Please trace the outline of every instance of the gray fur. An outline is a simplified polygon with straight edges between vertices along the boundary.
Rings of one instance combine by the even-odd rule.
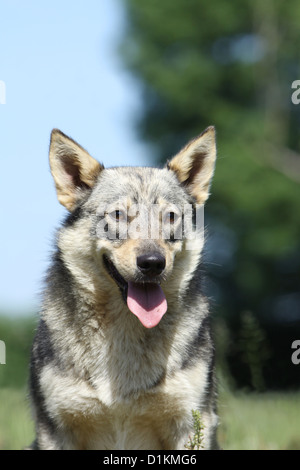
[[[55,250],[46,280],[38,330],[33,344],[30,371],[30,392],[36,428],[36,439],[32,448],[44,449],[184,449],[193,428],[192,409],[199,409],[204,423],[204,448],[209,449],[217,448],[216,386],[214,368],[214,348],[211,336],[208,301],[201,292],[200,267],[202,244],[186,251],[185,240],[109,240],[98,236],[97,225],[108,216],[101,213],[101,207],[112,207],[121,198],[127,198],[128,204],[141,203],[145,205],[170,203],[182,206],[186,203],[204,203],[208,195],[208,170],[212,178],[215,155],[213,129],[209,129],[188,146],[164,169],[127,167],[104,169],[91,158],[85,150],[59,131],[53,131],[50,149],[50,161],[59,199],[71,212],[58,232]],[[126,282],[148,282],[136,268],[136,257],[147,252],[161,253],[166,259],[166,269],[154,279],[163,288],[168,304],[168,311],[154,328],[145,328],[136,316],[131,313],[126,304],[126,293],[110,274],[105,261],[106,255]],[[197,194],[196,181],[202,168],[205,183]],[[62,188],[62,181],[66,181],[66,190]]]

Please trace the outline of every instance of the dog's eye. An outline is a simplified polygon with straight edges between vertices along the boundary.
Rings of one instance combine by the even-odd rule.
[[[126,216],[125,212],[124,212],[121,210],[117,210],[113,211],[109,214],[111,218],[112,218],[117,221],[120,221],[125,220]]]
[[[177,219],[177,215],[175,214],[176,213],[171,211],[166,213],[164,218],[165,222],[165,223],[169,223],[174,224]]]

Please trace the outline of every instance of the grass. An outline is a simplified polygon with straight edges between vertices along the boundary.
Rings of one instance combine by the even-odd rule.
[[[224,450],[300,450],[300,392],[253,394],[240,393],[232,394],[227,392],[220,395],[219,406],[219,413],[221,421],[219,432],[219,440]]]
[[[22,449],[27,446],[32,442],[34,434],[33,429],[33,424],[31,419],[29,405],[26,396],[26,392],[20,389],[9,388],[0,389],[0,450],[15,450]]]
[[[249,450],[256,449],[261,450],[296,449],[300,450],[300,393],[268,393],[259,395],[253,394],[238,393],[234,394],[224,391],[220,393],[219,406],[220,423],[219,434],[219,440],[223,450]],[[10,388],[0,389],[0,450],[22,449],[33,440],[33,424],[30,418],[29,406],[26,400],[26,394],[24,390]]]

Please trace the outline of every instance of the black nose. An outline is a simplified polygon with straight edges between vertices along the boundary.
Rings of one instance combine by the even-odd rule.
[[[161,274],[165,267],[166,261],[165,262],[165,257],[159,253],[148,253],[137,257],[137,265],[140,271],[144,274],[150,277],[153,277],[158,275]]]

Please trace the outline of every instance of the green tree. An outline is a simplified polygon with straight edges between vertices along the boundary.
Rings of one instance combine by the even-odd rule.
[[[266,362],[270,355],[266,338],[263,330],[254,316],[251,312],[242,312],[241,319],[241,323],[239,337],[239,348],[241,356],[241,360],[249,367],[251,387],[258,391],[263,391],[265,387],[264,373],[263,369]]]

